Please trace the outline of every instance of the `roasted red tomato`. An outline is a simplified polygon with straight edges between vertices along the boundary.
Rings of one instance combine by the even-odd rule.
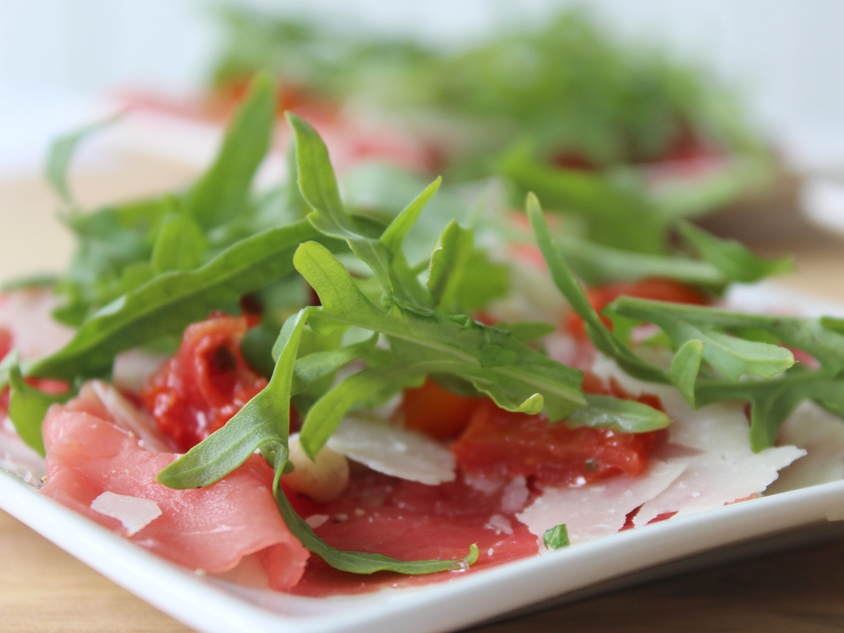
[[[4,328],[0,328],[0,360],[4,357],[11,351],[12,347],[12,335],[8,330]]]
[[[586,295],[594,309],[599,312],[620,296],[626,296],[661,301],[699,305],[705,305],[709,303],[708,297],[692,286],[668,279],[658,278],[648,278],[636,282],[608,284],[587,289]],[[585,326],[580,316],[571,311],[566,315],[565,329],[574,336],[582,338],[586,336]]]
[[[452,446],[452,451],[464,472],[478,476],[509,479],[524,475],[529,481],[544,485],[580,485],[618,474],[634,476],[641,474],[647,466],[648,458],[658,436],[658,432],[638,434],[617,433],[611,430],[583,427],[571,428],[564,423],[550,424],[543,416],[512,413],[499,408],[491,402],[486,402],[477,409],[464,433]]]
[[[446,390],[429,378],[420,388],[405,389],[400,407],[404,427],[423,432],[437,439],[443,440],[456,437],[465,429],[474,410],[483,401],[479,398],[471,398],[458,395]]]
[[[150,378],[141,393],[142,402],[153,415],[161,431],[175,440],[180,449],[187,450],[221,427],[250,399],[266,386],[267,380],[250,368],[240,354],[240,341],[248,326],[246,318],[215,314],[208,320],[191,325],[186,329],[179,351]]]

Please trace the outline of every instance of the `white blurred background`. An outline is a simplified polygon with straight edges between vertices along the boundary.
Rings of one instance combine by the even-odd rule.
[[[430,0],[420,1],[358,0],[353,3],[340,0],[239,1],[260,8],[329,15],[373,28],[412,31],[447,42],[481,33],[497,23],[513,18],[538,19],[556,7],[585,6],[628,36],[665,42],[690,59],[697,60],[741,89],[754,113],[772,137],[830,145],[844,136],[844,74],[839,69],[844,56],[844,2],[837,0],[574,0]],[[61,91],[65,93],[99,93],[137,87],[183,92],[202,85],[220,36],[212,15],[216,2],[193,0],[0,0],[0,94],[16,91]],[[0,122],[0,144],[3,132],[12,122]]]
[[[319,16],[355,28],[415,33],[448,46],[516,21],[538,21],[558,9],[582,7],[627,38],[663,44],[687,60],[698,63],[741,93],[753,118],[793,172],[809,177],[801,193],[804,207],[817,223],[844,235],[844,74],[839,67],[844,59],[844,0],[355,0],[0,0],[0,271],[15,269],[63,261],[71,246],[58,246],[59,228],[45,220],[56,203],[42,183],[41,170],[48,145],[55,136],[102,116],[93,114],[103,97],[126,91],[176,96],[199,91],[206,83],[223,35],[215,13],[220,6],[238,3],[260,9]],[[214,144],[180,143],[195,155],[176,157],[168,140],[170,158],[182,158],[182,164],[155,161],[141,171],[149,177],[139,179],[133,166],[131,182],[119,183],[121,173],[113,152],[88,153],[86,165],[102,196],[136,194],[146,186],[186,182],[204,154],[196,149]],[[25,224],[17,230],[31,236],[35,230],[56,232],[55,240],[42,239],[21,250],[10,223]],[[26,207],[25,215],[14,211]]]

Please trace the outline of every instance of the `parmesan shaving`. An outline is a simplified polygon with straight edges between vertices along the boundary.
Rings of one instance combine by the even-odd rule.
[[[844,425],[840,419],[812,402],[804,402],[786,421],[781,429],[779,438],[781,443],[795,445],[807,450],[807,455],[782,471],[779,478],[771,487],[772,492],[781,492],[844,479]]]
[[[624,526],[627,516],[646,501],[653,498],[672,484],[683,473],[684,465],[652,460],[647,471],[638,477],[622,475],[581,487],[553,488],[546,489],[530,506],[516,517],[540,540],[547,530],[565,523],[572,544],[617,532]]]
[[[361,417],[350,417],[344,420],[327,444],[333,450],[376,471],[403,479],[433,485],[455,480],[455,460],[448,448],[423,434]]]
[[[677,391],[670,387],[639,381],[624,374],[613,361],[599,355],[592,369],[603,378],[613,377],[626,390],[635,395],[650,393],[658,396],[673,423],[668,427],[670,444],[675,454],[685,448],[689,454],[685,456],[672,456],[668,461],[683,467],[683,475],[667,489],[645,503],[634,519],[634,525],[641,526],[666,513],[675,513],[680,516],[718,507],[763,493],[777,478],[779,471],[806,454],[806,450],[793,446],[781,446],[754,453],[748,443],[749,426],[742,402],[721,402],[696,410],[692,409]]]
[[[117,520],[122,524],[126,531],[126,536],[130,537],[139,532],[162,514],[159,505],[153,500],[118,494],[106,490],[90,503],[91,509],[99,513]]]
[[[644,525],[663,514],[676,512],[676,516],[682,516],[718,507],[762,493],[777,477],[778,471],[806,453],[797,447],[768,448],[757,455],[748,448],[744,451],[707,452],[694,457],[677,460],[684,468],[683,475],[662,493],[645,503],[634,519],[634,526]]]
[[[135,435],[143,448],[156,452],[170,452],[172,448],[159,432],[153,419],[149,414],[137,408],[114,387],[100,380],[94,380],[83,386],[83,391],[89,387],[111,417],[115,425]]]

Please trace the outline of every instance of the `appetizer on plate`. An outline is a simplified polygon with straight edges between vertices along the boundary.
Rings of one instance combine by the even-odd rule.
[[[677,218],[664,226],[668,239],[658,255],[611,245],[623,235],[599,243],[567,232],[568,215],[544,215],[535,195],[527,196],[526,213],[500,203],[493,188],[423,184],[398,206],[393,199],[417,181],[393,177],[390,197],[366,197],[348,181],[345,201],[321,136],[302,117],[287,115],[295,138],[287,181],[255,192],[251,181],[271,145],[277,98],[270,80],[259,75],[227,132],[217,159],[192,187],[163,196],[83,212],[75,207],[66,172],[72,150],[92,128],[57,142],[47,172],[68,208],[65,220],[80,240],[68,271],[56,279],[17,281],[0,302],[3,407],[14,433],[45,459],[41,492],[151,551],[203,574],[236,574],[242,582],[300,595],[321,596],[457,579],[496,565],[743,501],[779,490],[842,478],[839,418],[843,411],[844,321],[830,317],[743,312],[724,303],[723,293],[733,282],[750,283],[788,268],[789,260],[765,260]],[[33,318],[48,311],[64,330]]]

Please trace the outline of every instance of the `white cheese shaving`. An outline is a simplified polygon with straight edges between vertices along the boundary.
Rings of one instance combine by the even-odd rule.
[[[305,520],[309,527],[315,529],[326,523],[330,518],[328,515],[320,514],[316,514],[308,517]]]
[[[466,484],[478,491],[488,495],[495,493],[503,487],[502,481],[496,479],[473,475],[468,473],[464,473],[463,479]],[[516,478],[520,480],[524,478]]]
[[[137,349],[132,349],[117,355],[113,361],[112,374],[112,383],[118,388],[134,393],[139,393],[147,380],[166,360],[166,356],[151,353]]]
[[[130,537],[139,532],[162,514],[161,509],[155,501],[143,498],[117,494],[107,490],[93,500],[90,506],[94,511],[117,520],[122,524],[126,531],[126,535]]]
[[[748,437],[749,427],[743,404],[735,402],[721,402],[694,411],[676,390],[670,387],[638,381],[624,374],[613,361],[599,355],[592,369],[602,377],[613,377],[624,389],[633,394],[652,393],[659,397],[672,422],[669,428],[669,442],[674,453],[686,449],[689,455],[672,457],[669,461],[683,466],[683,475],[667,489],[645,503],[634,519],[635,526],[643,525],[663,514],[676,512],[678,516],[715,508],[762,493],[777,479],[778,471],[807,453],[803,450],[794,446],[775,447],[756,453],[751,450]]]
[[[529,498],[530,493],[525,476],[518,476],[508,483],[502,491],[501,506],[502,511],[506,513],[514,513],[523,509]]]
[[[680,476],[684,468],[682,464],[652,460],[647,471],[638,477],[618,476],[609,478],[603,482],[576,487],[547,489],[524,511],[516,516],[531,532],[541,539],[547,530],[561,524],[566,524],[570,541],[574,543],[617,532],[625,525],[627,515],[648,500],[653,498],[668,487]]]
[[[807,450],[807,455],[781,471],[779,479],[771,486],[771,492],[781,492],[844,479],[844,424],[842,420],[812,402],[803,402],[786,421],[781,428],[779,439],[781,443],[795,445]]]
[[[677,460],[685,467],[683,475],[667,489],[643,505],[634,519],[634,525],[638,527],[665,513],[676,512],[676,517],[719,507],[751,497],[764,491],[777,477],[779,470],[805,454],[803,450],[790,446],[779,448],[771,448],[756,454],[751,451],[730,451],[706,453],[693,457]]]
[[[455,460],[448,448],[423,434],[387,424],[382,421],[366,419],[361,417],[349,417],[344,420],[326,444],[333,450],[376,471],[396,477],[429,485],[434,485],[455,480]]]
[[[100,380],[94,380],[84,385],[80,396],[84,398],[89,388],[111,416],[115,425],[135,435],[142,447],[154,452],[167,452],[172,451],[172,447],[167,443],[158,430],[152,416],[138,408],[121,394],[116,388]]]
[[[494,514],[488,520],[485,527],[494,531],[499,534],[513,535],[513,529],[509,519],[500,514]]]

